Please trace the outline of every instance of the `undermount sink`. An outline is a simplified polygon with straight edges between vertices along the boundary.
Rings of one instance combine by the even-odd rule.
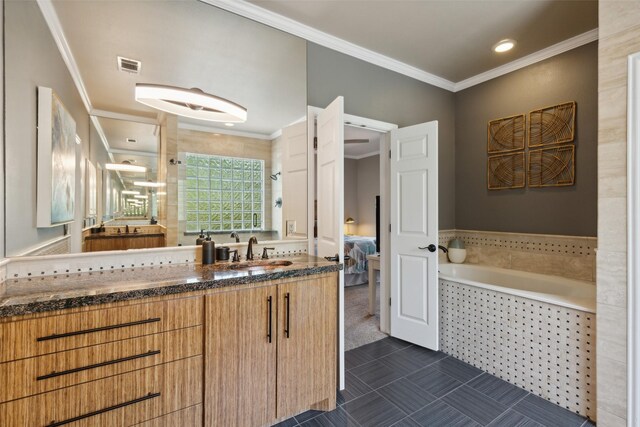
[[[293,261],[281,260],[270,261],[268,260],[261,261],[244,262],[236,264],[231,265],[229,269],[248,271],[259,271],[279,268],[280,267],[289,266],[293,264]]]

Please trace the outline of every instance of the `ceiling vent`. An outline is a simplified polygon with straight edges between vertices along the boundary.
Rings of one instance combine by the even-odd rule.
[[[136,139],[132,138],[126,138],[126,142],[129,143],[136,143],[137,141]]]
[[[136,74],[140,73],[141,66],[141,62],[137,60],[125,58],[118,55],[117,59],[118,65],[118,70],[126,72]]]

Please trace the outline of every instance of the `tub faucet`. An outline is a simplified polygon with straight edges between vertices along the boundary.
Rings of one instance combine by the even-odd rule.
[[[254,259],[253,250],[253,244],[258,244],[257,238],[254,236],[249,237],[247,252],[246,256],[246,260],[252,260]]]
[[[441,245],[438,245],[438,248],[444,252],[445,254],[448,253],[448,249],[445,247]]]

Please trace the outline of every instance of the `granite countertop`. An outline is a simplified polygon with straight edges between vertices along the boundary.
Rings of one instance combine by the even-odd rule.
[[[96,233],[87,235],[83,238],[86,240],[110,239],[121,238],[126,238],[149,237],[163,237],[165,233],[155,232],[132,232],[128,233],[122,232],[124,233]]]
[[[213,265],[189,264],[170,264],[132,268],[14,279],[8,279],[0,284],[0,317],[5,317],[100,304],[225,287],[293,277],[299,277],[342,270],[342,265],[312,256],[304,255],[292,257],[273,257],[268,261],[292,261],[291,265],[261,270],[232,270],[233,263],[223,261]]]

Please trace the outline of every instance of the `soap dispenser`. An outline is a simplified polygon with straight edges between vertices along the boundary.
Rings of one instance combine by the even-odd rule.
[[[204,230],[202,228],[199,236],[196,241],[196,245],[202,245],[205,240]]]
[[[207,232],[207,236],[202,245],[202,264],[204,265],[211,264],[215,264],[216,259],[215,246],[215,242],[211,240],[210,234]]]

